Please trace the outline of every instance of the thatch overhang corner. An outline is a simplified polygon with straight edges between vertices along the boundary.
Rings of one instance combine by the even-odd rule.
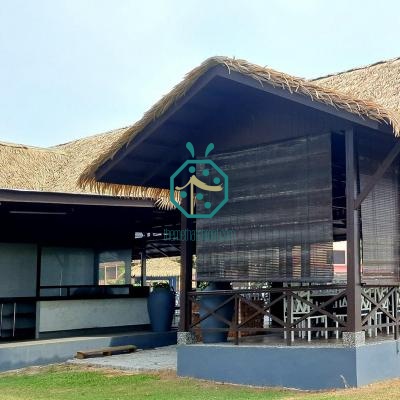
[[[153,201],[155,206],[160,209],[169,210],[175,209],[175,207],[170,200],[170,190],[168,189],[157,188],[138,186],[101,182],[97,181],[92,178],[88,179],[81,176],[78,181],[78,185],[83,189],[89,190],[90,192],[99,194],[100,195],[107,195],[115,197],[135,199],[148,200]]]

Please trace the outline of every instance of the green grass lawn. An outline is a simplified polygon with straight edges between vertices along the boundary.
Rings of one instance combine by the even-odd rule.
[[[0,374],[0,400],[67,400],[83,399],[87,400],[130,399],[139,400],[143,399],[172,400],[176,399],[195,400],[200,399],[204,400],[271,399],[336,399],[349,400],[360,399],[364,400],[398,398],[400,391],[400,380],[393,380],[369,386],[365,388],[313,393],[276,389],[260,389],[212,383],[192,379],[178,378],[172,373],[150,374],[139,374],[74,366],[63,365],[52,367],[28,369],[17,373]]]

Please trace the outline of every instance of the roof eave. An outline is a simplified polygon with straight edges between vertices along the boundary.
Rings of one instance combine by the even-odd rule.
[[[109,196],[93,194],[64,193],[56,192],[49,192],[24,190],[0,189],[0,202],[36,203],[37,204],[55,204],[74,205],[97,206],[106,206],[138,208],[150,208],[154,206],[154,202],[150,200],[121,198]]]

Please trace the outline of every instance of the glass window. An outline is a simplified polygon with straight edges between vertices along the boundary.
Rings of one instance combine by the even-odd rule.
[[[114,285],[131,284],[131,250],[113,250],[111,251],[103,251],[99,253],[99,276],[98,285]]]

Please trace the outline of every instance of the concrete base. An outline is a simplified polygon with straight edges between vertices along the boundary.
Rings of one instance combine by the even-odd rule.
[[[0,371],[4,371],[22,368],[28,366],[32,366],[63,362],[74,357],[77,351],[95,349],[110,346],[133,344],[140,348],[145,349],[166,346],[176,344],[177,339],[177,335],[176,331],[159,333],[153,332],[137,332],[120,334],[97,336],[65,338],[61,339],[38,340],[26,342],[0,343]]]
[[[187,345],[196,343],[196,338],[194,333],[192,332],[182,331],[178,331],[177,334],[177,344]]]
[[[352,347],[327,345],[315,346],[297,346],[285,347],[258,345],[243,345],[235,346],[230,344],[212,345],[199,344],[195,345],[178,345],[177,371],[179,376],[192,377],[222,382],[260,386],[275,386],[314,390],[350,387],[358,387],[376,381],[391,378],[400,377],[400,341],[388,340],[382,342]]]
[[[356,347],[360,346],[365,345],[365,333],[364,331],[361,331],[357,332],[343,332],[343,337],[342,342],[343,340],[343,345],[347,347]]]

